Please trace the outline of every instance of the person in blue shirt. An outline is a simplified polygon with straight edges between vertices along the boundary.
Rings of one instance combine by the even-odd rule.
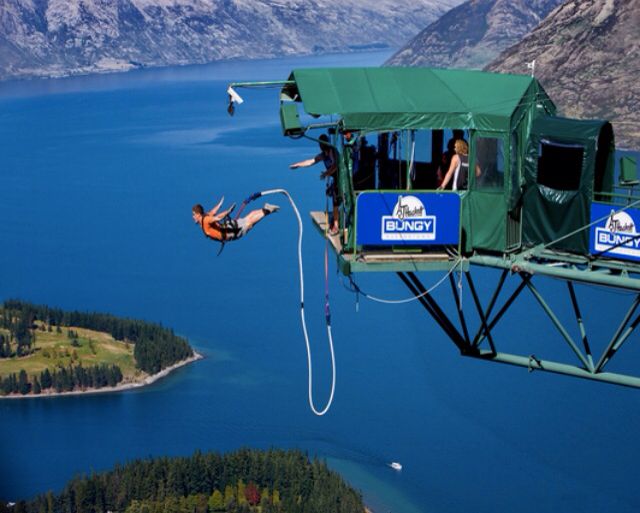
[[[327,178],[326,195],[332,198],[332,217],[331,226],[329,230],[329,235],[337,235],[339,232],[339,207],[341,203],[341,197],[339,193],[337,180],[338,162],[337,153],[334,147],[330,145],[328,136],[325,133],[319,136],[320,152],[315,157],[297,162],[290,165],[290,169],[295,169],[303,167],[310,167],[322,161],[326,169],[320,175],[320,179]]]

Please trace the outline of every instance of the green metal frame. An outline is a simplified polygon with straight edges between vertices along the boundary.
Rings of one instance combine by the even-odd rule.
[[[640,323],[640,314],[636,314],[640,301],[640,293],[635,296],[633,301],[604,350],[595,363],[587,334],[572,281],[567,281],[567,287],[580,335],[580,341],[574,340],[546,300],[533,284],[533,275],[523,272],[515,273],[522,280],[495,314],[496,305],[510,271],[504,268],[488,303],[483,307],[469,270],[464,271],[480,323],[475,335],[470,336],[468,325],[457,288],[452,275],[450,275],[451,289],[459,320],[458,326],[445,314],[443,309],[426,290],[414,272],[398,272],[399,277],[412,293],[419,297],[420,303],[464,356],[527,368],[529,372],[537,370],[561,374],[613,384],[636,388],[640,388],[640,377],[612,372],[605,372],[605,368],[612,360]],[[494,329],[525,288],[530,291],[557,331],[576,357],[575,362],[561,362],[538,358],[535,354],[523,355],[512,354],[499,351],[498,344],[494,336]]]
[[[558,251],[554,245],[573,234],[589,228],[588,224],[549,243],[521,251],[520,242],[523,236],[522,210],[510,228],[508,219],[509,211],[514,209],[523,176],[513,179],[511,175],[524,166],[533,121],[539,118],[541,108],[553,115],[555,108],[537,82],[532,81],[511,114],[508,127],[495,120],[473,128],[460,113],[468,110],[442,113],[439,103],[433,111],[426,109],[415,113],[412,104],[409,113],[380,111],[373,94],[369,100],[371,108],[358,117],[347,112],[349,124],[343,119],[336,122],[302,125],[295,108],[283,107],[281,114],[284,134],[308,137],[309,129],[341,126],[364,132],[401,131],[410,139],[417,129],[431,129],[448,126],[469,129],[470,161],[469,191],[462,194],[458,254],[484,247],[486,253],[460,258],[442,254],[430,259],[423,254],[414,259],[411,255],[392,261],[366,261],[367,253],[361,253],[356,241],[357,219],[357,197],[353,190],[351,162],[344,162],[345,147],[340,151],[339,178],[341,191],[347,196],[341,216],[353,215],[345,247],[335,243],[339,268],[345,274],[370,271],[395,272],[464,356],[524,367],[530,371],[539,370],[632,387],[640,388],[640,377],[604,371],[640,323],[640,264],[604,258],[599,255],[579,255]],[[518,355],[500,352],[494,329],[525,289],[529,290],[575,358],[574,362],[559,362],[542,359],[533,354]],[[479,137],[501,138],[503,143],[504,180],[501,192],[506,213],[503,223],[505,247],[476,245],[470,220],[465,222],[466,211],[471,211],[473,195],[491,194],[491,190],[477,190],[475,181],[476,142]],[[576,281],[634,291],[634,299],[602,353],[595,360],[574,287]],[[471,334],[452,271],[448,275],[458,320],[454,322],[425,288],[415,273],[419,271],[451,270],[456,267],[465,275],[479,321],[478,329]],[[579,341],[573,338],[533,282],[535,276],[551,277],[565,281],[580,336]],[[488,303],[483,305],[472,278],[472,266],[486,266],[502,271]],[[289,80],[264,82],[235,82],[231,87],[282,87],[280,102],[299,101],[293,73]],[[340,104],[361,103],[358,95],[354,96],[351,86],[340,91],[349,101],[339,101],[341,96],[324,98],[310,114],[340,114]],[[299,71],[305,81],[312,72],[321,85],[310,94],[323,97],[333,89],[324,85],[339,83],[345,72],[333,70]],[[638,197],[630,187],[621,195],[622,187],[636,184],[636,180],[630,180],[611,191],[598,191],[589,201],[607,198],[613,203],[627,202],[625,208],[633,207]],[[374,73],[392,89],[398,82],[388,78],[393,74],[410,72],[388,69],[381,71],[352,70],[363,85],[370,85],[365,76]],[[521,281],[498,308],[498,303],[509,275]],[[385,97],[408,97],[414,93],[422,99],[422,92],[414,89],[412,83],[406,94]],[[462,228],[468,228],[466,247],[462,248]],[[533,108],[522,101],[540,95]],[[515,131],[520,147],[512,148],[512,135]],[[371,113],[386,117],[387,121],[373,120]],[[431,71],[435,74],[454,74],[460,71]],[[425,112],[435,116],[424,121]],[[510,156],[518,150],[515,162]],[[406,114],[411,118],[407,125]],[[406,150],[412,145],[404,144]]]

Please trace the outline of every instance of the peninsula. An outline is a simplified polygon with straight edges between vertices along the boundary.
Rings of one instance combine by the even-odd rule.
[[[159,325],[138,320],[124,319],[103,313],[70,312],[15,300],[0,304],[0,398],[22,398],[119,391],[149,385],[177,368],[203,357],[190,347],[186,339]]]

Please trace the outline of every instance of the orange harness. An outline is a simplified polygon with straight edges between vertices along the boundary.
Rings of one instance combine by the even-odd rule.
[[[221,223],[211,223],[205,226],[203,216],[201,223],[202,230],[206,237],[219,242],[223,243],[227,241],[236,239],[240,230],[238,226],[237,220],[225,218]]]

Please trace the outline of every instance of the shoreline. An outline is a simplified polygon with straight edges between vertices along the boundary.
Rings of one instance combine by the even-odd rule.
[[[61,392],[45,392],[38,394],[25,394],[27,395],[16,394],[0,396],[0,400],[7,399],[25,399],[48,398],[83,395],[91,395],[95,394],[121,392],[141,388],[152,384],[167,376],[173,371],[179,368],[199,360],[204,359],[203,355],[194,350],[193,356],[165,368],[153,375],[148,375],[141,380],[132,382],[122,383],[112,387],[107,386],[95,389],[76,390]]]

